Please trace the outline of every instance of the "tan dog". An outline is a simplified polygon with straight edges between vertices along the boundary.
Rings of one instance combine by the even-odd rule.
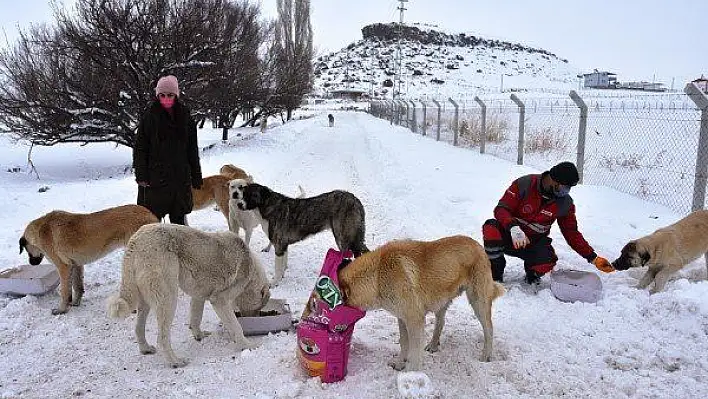
[[[648,269],[638,284],[638,288],[644,289],[654,281],[655,285],[649,292],[654,293],[662,291],[670,276],[694,260],[704,255],[708,267],[708,210],[700,210],[690,214],[684,218],[673,224],[657,230],[653,233],[628,243],[622,249],[621,256],[612,263],[613,267],[618,270],[626,270],[630,268],[648,265]]]
[[[158,218],[146,208],[136,205],[125,205],[87,214],[81,214],[55,210],[29,223],[19,241],[20,251],[27,250],[30,264],[39,265],[45,255],[57,268],[60,278],[60,285],[61,300],[58,308],[51,310],[54,315],[67,312],[69,303],[74,306],[79,306],[84,292],[83,280],[84,266],[101,258],[113,251],[126,245],[130,237],[143,225],[158,222]]]
[[[193,207],[192,210],[201,210],[215,203],[228,222],[229,219],[229,191],[228,184],[231,179],[245,179],[252,182],[252,177],[242,169],[230,164],[221,167],[219,175],[215,175],[204,178],[202,187],[199,189],[192,188]]]
[[[253,180],[251,176],[246,173],[243,169],[237,167],[232,164],[225,164],[220,169],[220,174],[228,177],[231,179],[240,179]]]
[[[254,344],[245,337],[234,310],[245,312],[259,310],[269,301],[270,293],[266,274],[256,255],[250,251],[239,237],[231,232],[206,233],[187,226],[168,224],[154,224],[139,229],[133,236],[128,244],[123,261],[120,291],[108,300],[108,314],[112,317],[127,317],[136,306],[138,310],[135,328],[136,336],[141,354],[155,353],[156,349],[147,343],[145,336],[145,324],[151,308],[155,308],[158,327],[158,343],[169,365],[173,367],[183,367],[187,361],[177,357],[172,348],[170,340],[170,331],[177,304],[179,287],[191,297],[189,328],[197,342],[210,334],[200,328],[205,301],[209,301],[239,349],[253,348]]]
[[[398,318],[401,351],[397,359],[389,364],[397,370],[419,370],[422,365],[425,331],[425,316],[427,312],[435,312],[436,323],[432,339],[426,349],[432,352],[437,351],[447,309],[452,300],[464,292],[483,328],[484,344],[481,361],[490,361],[493,344],[493,330],[491,312],[493,300],[504,293],[504,287],[492,279],[490,263],[482,246],[471,238],[464,236],[452,236],[429,242],[408,240],[392,241],[371,252],[362,254],[338,273],[339,282],[347,305],[368,309],[384,309]]]

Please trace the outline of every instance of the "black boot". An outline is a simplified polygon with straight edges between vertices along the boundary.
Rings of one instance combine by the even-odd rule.
[[[490,260],[491,266],[492,276],[494,281],[501,283],[503,282],[503,278],[505,266],[506,262],[503,256],[498,257]]]
[[[543,275],[532,270],[526,270],[526,275],[525,280],[527,284],[532,285],[536,285],[540,284],[540,280]]]

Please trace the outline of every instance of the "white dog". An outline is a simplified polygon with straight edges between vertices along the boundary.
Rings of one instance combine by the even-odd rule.
[[[159,332],[158,343],[169,365],[173,367],[183,367],[187,361],[177,357],[171,346],[170,331],[177,304],[178,286],[191,297],[190,319],[189,327],[195,339],[199,341],[210,334],[200,329],[205,300],[209,300],[221,321],[239,348],[251,348],[255,346],[245,337],[235,314],[236,309],[245,312],[261,309],[268,302],[270,295],[268,281],[264,269],[257,258],[237,235],[230,232],[207,233],[185,226],[170,224],[151,224],[141,228],[131,237],[124,255],[120,291],[108,300],[108,314],[112,317],[126,317],[134,308],[138,309],[135,331],[141,354],[151,354],[156,352],[155,347],[147,343],[145,336],[145,323],[151,307],[155,308]]]
[[[229,226],[229,230],[237,234],[239,233],[239,228],[243,228],[245,235],[244,240],[247,246],[250,246],[250,242],[253,230],[260,225],[267,238],[268,234],[268,224],[261,216],[258,210],[243,210],[237,207],[238,199],[238,192],[244,188],[247,184],[253,183],[253,178],[248,179],[234,179],[229,182],[229,217],[228,222]],[[298,185],[300,193],[297,198],[304,198],[306,194],[302,187]],[[269,240],[268,245],[261,252],[269,252],[272,246]]]

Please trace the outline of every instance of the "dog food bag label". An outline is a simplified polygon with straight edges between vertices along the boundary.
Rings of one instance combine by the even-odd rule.
[[[310,377],[319,376],[322,381],[326,383],[339,381],[346,375],[350,345],[355,323],[364,316],[365,312],[360,309],[348,306],[343,303],[343,297],[338,285],[337,272],[341,263],[349,253],[343,254],[333,249],[329,249],[319,277],[304,311],[297,329],[297,356],[300,364]]]

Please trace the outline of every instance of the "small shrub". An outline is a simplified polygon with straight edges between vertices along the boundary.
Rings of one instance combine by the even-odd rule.
[[[547,153],[553,151],[558,151],[563,152],[568,148],[569,144],[566,132],[562,129],[558,128],[546,127],[539,130],[535,130],[527,131],[525,138],[524,151],[528,153]]]
[[[487,114],[486,143],[500,143],[506,141],[508,136],[509,123],[507,117],[497,114]],[[471,146],[479,146],[481,143],[482,126],[480,116],[467,119],[461,119],[459,123],[459,137]]]
[[[637,153],[628,154],[623,153],[613,156],[607,156],[603,155],[599,162],[599,165],[608,169],[613,172],[617,168],[624,168],[632,171],[637,170],[641,168],[641,162],[645,155]]]

